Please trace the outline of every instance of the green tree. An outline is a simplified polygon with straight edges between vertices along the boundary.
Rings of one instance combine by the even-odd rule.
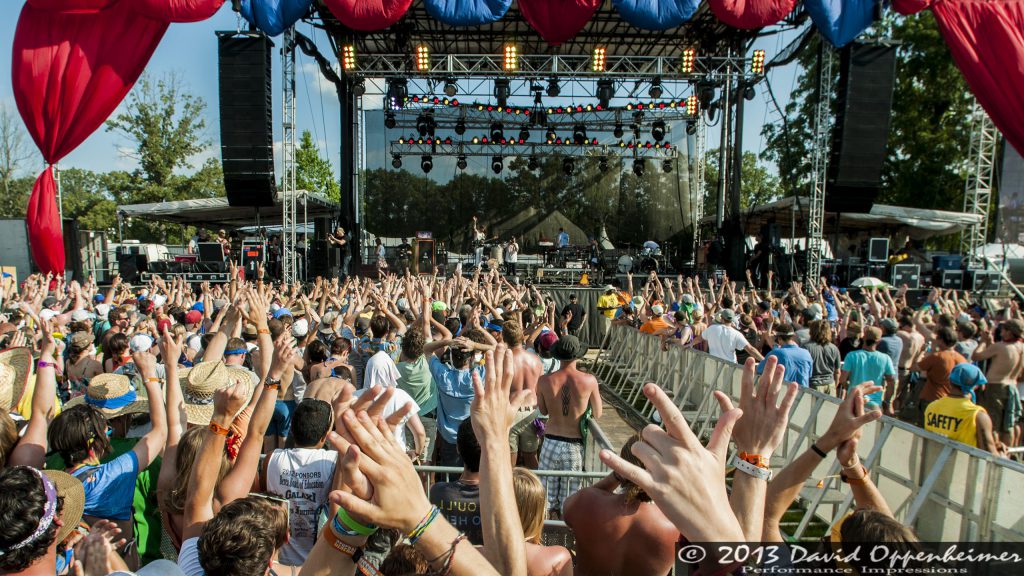
[[[307,130],[302,133],[299,145],[296,151],[296,183],[298,189],[319,193],[334,201],[340,201],[340,186],[329,161],[321,157],[310,132]]]
[[[110,193],[106,190],[103,177],[91,171],[78,168],[69,168],[60,171],[61,190],[63,203],[64,218],[78,220],[80,229],[113,232],[117,230],[117,204]]]
[[[783,195],[779,177],[775,176],[763,162],[752,152],[746,150],[743,154],[741,192],[740,201],[742,209],[748,210],[755,206],[768,203],[778,199]],[[718,159],[719,149],[707,151],[705,158],[705,177],[704,188],[706,213],[714,213],[717,205],[719,172]]]
[[[896,77],[887,157],[883,167],[880,201],[904,206],[957,210],[961,208],[970,132],[969,113],[973,99],[942,38],[932,15],[924,12],[913,16],[892,16],[878,24],[876,33],[890,37],[898,43]],[[811,176],[811,149],[814,109],[817,102],[818,62],[818,41],[816,37],[798,58],[801,71],[791,98],[784,111],[785,121],[764,126],[762,133],[766,139],[765,156],[777,164],[782,190],[808,194]],[[838,52],[833,69],[838,77]]]
[[[27,203],[35,178],[23,174],[27,168],[33,152],[17,114],[4,104],[0,104],[0,217],[24,217],[27,207]]]

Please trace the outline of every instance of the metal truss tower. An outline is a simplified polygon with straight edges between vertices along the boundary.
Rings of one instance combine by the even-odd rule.
[[[821,262],[823,256],[826,184],[828,169],[828,158],[830,150],[831,120],[831,96],[834,82],[833,71],[834,51],[824,38],[820,38],[819,76],[818,83],[818,100],[815,111],[812,147],[812,181],[808,228],[808,258],[805,285],[814,290],[821,275]]]
[[[696,147],[695,177],[693,178],[696,201],[694,220],[694,258],[696,262],[697,251],[701,249],[703,244],[702,229],[702,223],[704,219],[706,207],[705,203],[706,157],[706,149],[707,127],[702,117],[697,119]]]
[[[285,284],[289,284],[297,280],[297,258],[296,243],[297,211],[296,172],[297,168],[296,155],[296,114],[295,91],[296,81],[295,68],[296,58],[295,53],[296,41],[295,30],[292,26],[284,34],[281,53],[283,78],[282,89],[283,114],[282,137],[282,184],[280,198],[282,205],[281,257],[282,267],[282,278]]]
[[[980,221],[964,230],[961,236],[961,251],[967,257],[968,269],[985,268],[984,259],[977,253],[987,242],[989,215],[999,134],[988,115],[975,100],[972,108],[971,121],[972,125],[963,212],[980,216]]]

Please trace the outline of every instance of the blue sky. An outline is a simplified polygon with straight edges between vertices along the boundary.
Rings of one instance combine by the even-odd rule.
[[[219,156],[219,121],[217,109],[217,49],[215,31],[236,29],[237,20],[228,3],[213,18],[200,23],[172,25],[148,65],[147,73],[154,75],[177,73],[190,90],[206,102],[207,138],[214,143],[203,156]],[[298,128],[312,131],[322,153],[337,167],[339,144],[338,106],[332,85],[321,77],[312,60],[300,53],[298,61],[297,96]],[[67,157],[60,165],[101,171],[134,169],[136,162],[122,152],[128,144],[122,136],[100,129]],[[22,2],[8,0],[0,4],[0,37],[9,39],[0,48],[0,102],[14,110],[10,68],[11,44]],[[744,126],[744,149],[760,154],[764,144],[760,134],[762,125],[779,119],[765,91],[759,87],[757,97],[747,105]],[[780,105],[784,107],[794,84],[795,65],[770,71],[769,77]],[[384,126],[367,126],[368,158],[373,162],[383,162],[386,156]],[[768,61],[794,37],[793,32],[760,39],[755,47],[766,49]],[[274,82],[275,142],[280,140],[280,77],[279,58],[275,58]],[[325,55],[331,55],[325,35],[308,24],[300,24],[299,31],[315,40]],[[709,148],[717,146],[718,135],[709,130]],[[483,172],[486,159],[479,159],[480,166],[470,166]],[[28,171],[43,167],[40,160]],[[367,97],[368,102],[379,101],[379,97]]]

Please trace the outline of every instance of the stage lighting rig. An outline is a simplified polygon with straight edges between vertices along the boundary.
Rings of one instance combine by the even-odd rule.
[[[433,167],[432,156],[428,155],[421,156],[421,170],[425,173],[430,173]]]
[[[456,123],[454,129],[455,133],[460,136],[464,135],[466,131],[466,124],[464,119],[460,118]]]
[[[686,133],[689,135],[696,135],[698,127],[696,121],[692,120],[688,120],[686,124]]]
[[[548,128],[545,135],[546,140],[550,142],[554,141],[557,137],[557,135],[553,128]]]
[[[652,136],[656,142],[660,142],[665,139],[666,129],[666,123],[662,120],[655,120],[652,124],[651,132]]]
[[[552,97],[558,97],[560,94],[560,87],[557,78],[552,78],[548,80],[546,92],[547,96]]]
[[[716,94],[715,86],[711,84],[700,84],[697,88],[699,105],[701,109],[708,109]]]
[[[493,123],[490,127],[490,137],[492,142],[500,142],[504,138],[503,131],[503,123]]]
[[[570,176],[574,173],[575,165],[573,159],[570,157],[564,159],[562,166],[563,172],[566,176]]]
[[[620,139],[623,137],[624,133],[623,125],[621,123],[617,123],[614,128],[613,133],[614,137]]]
[[[659,99],[663,96],[662,82],[660,77],[657,77],[652,80],[651,85],[649,92],[649,96],[654,99]]]
[[[402,160],[400,154],[392,154],[392,165],[394,169],[400,169],[402,166]]]
[[[364,79],[359,79],[355,80],[352,84],[352,92],[354,96],[359,97],[364,95],[366,91]]]
[[[504,46],[504,70],[512,72],[519,70],[519,62],[518,49],[515,44],[509,44]]]
[[[417,131],[421,136],[434,135],[436,125],[432,116],[428,115],[421,115],[417,117],[417,124],[416,122]]]
[[[538,160],[536,156],[530,156],[528,160],[527,166],[528,170],[533,171],[537,170],[539,166]]]
[[[386,96],[388,100],[387,104],[393,109],[400,109],[404,107],[405,102],[408,97],[408,87],[406,79],[393,79],[387,82]]]
[[[696,50],[693,48],[687,48],[683,51],[681,59],[680,72],[685,75],[692,73],[694,69]]]
[[[669,159],[664,159],[662,162],[662,169],[664,173],[669,173],[671,172],[673,167],[672,165],[672,161]]]
[[[752,101],[756,96],[756,92],[754,86],[748,84],[744,90],[743,94],[744,98],[748,101]]]
[[[343,70],[346,72],[353,72],[356,68],[356,51],[355,46],[351,44],[343,45],[342,52],[342,56],[341,61]]]
[[[457,157],[457,168],[460,170],[465,170],[468,165],[467,158],[464,154]]]
[[[417,72],[429,72],[431,65],[430,54],[430,50],[428,46],[421,44],[416,47],[415,63]]]
[[[764,74],[765,66],[765,50],[759,49],[754,51],[751,60],[751,73],[758,75]]]
[[[592,72],[606,72],[606,48],[598,46],[594,49],[591,63],[592,63]]]
[[[633,163],[632,169],[634,174],[639,177],[642,177],[644,173],[645,163],[643,158],[636,158]]]
[[[499,107],[507,107],[507,101],[510,95],[510,82],[508,79],[500,78],[494,80],[494,93],[496,101]]]
[[[524,125],[521,129],[519,135],[519,139],[522,141],[528,141],[530,137],[530,132],[526,126]]]
[[[611,100],[615,97],[615,84],[613,80],[599,80],[597,83],[597,88],[596,93],[600,106],[604,108],[608,108]]]
[[[445,80],[444,89],[443,89],[446,96],[453,97],[457,94],[458,90],[456,80],[450,78]]]
[[[573,131],[573,143],[576,145],[582,145],[586,144],[588,139],[587,136],[586,128],[583,124],[579,124],[574,126]]]
[[[500,174],[503,169],[503,160],[501,156],[493,156],[491,163],[491,168],[494,174]]]
[[[396,126],[396,120],[395,116],[393,112],[386,112],[385,117],[384,124],[387,129],[394,129]]]

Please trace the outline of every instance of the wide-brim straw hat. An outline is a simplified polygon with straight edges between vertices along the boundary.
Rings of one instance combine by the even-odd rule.
[[[100,410],[108,419],[130,414],[149,413],[149,404],[145,388],[136,388],[128,376],[104,373],[94,376],[89,382],[84,395],[72,399],[65,404],[65,409],[83,404],[87,404]]]
[[[7,412],[12,411],[22,399],[24,394],[31,371],[32,359],[32,352],[27,348],[14,348],[0,351],[0,408]]]
[[[54,483],[58,496],[63,497],[63,507],[60,514],[61,524],[58,531],[56,542],[63,542],[73,531],[77,529],[83,517],[85,504],[85,492],[82,482],[73,476],[62,471],[52,470],[45,470],[44,474]]]
[[[243,383],[246,387],[245,398],[250,399],[255,387],[253,382],[252,373],[244,369],[226,366],[223,362],[201,362],[192,367],[183,378],[182,387],[187,418],[187,423],[195,425],[207,425],[211,421],[214,410],[213,400],[216,391],[236,383]]]

